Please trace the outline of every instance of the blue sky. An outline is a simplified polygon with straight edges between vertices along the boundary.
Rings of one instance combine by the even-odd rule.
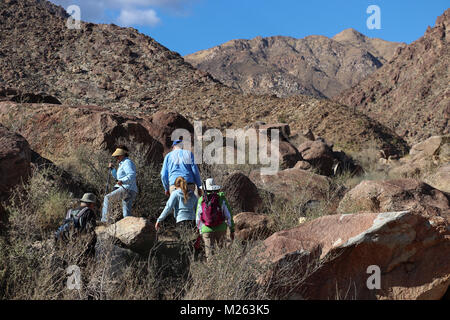
[[[279,35],[301,38],[310,35],[322,35],[331,37],[347,28],[353,28],[370,37],[382,38],[386,40],[410,43],[422,36],[428,26],[434,26],[435,21],[449,6],[449,0],[410,1],[402,0],[343,0],[317,0],[313,1],[291,0],[147,0],[51,0],[66,8],[73,3],[80,6],[82,20],[100,23],[113,23],[123,26],[131,26],[148,35],[170,49],[184,55],[215,46],[233,39],[249,39],[259,36],[265,37]],[[367,19],[372,15],[365,12],[370,5],[377,5],[381,12],[381,29],[369,30],[366,24]]]

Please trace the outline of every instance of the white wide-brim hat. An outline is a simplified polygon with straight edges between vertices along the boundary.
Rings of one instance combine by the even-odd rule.
[[[215,184],[214,179],[212,178],[210,178],[205,181],[205,187],[206,191],[216,191],[221,189],[221,186]]]

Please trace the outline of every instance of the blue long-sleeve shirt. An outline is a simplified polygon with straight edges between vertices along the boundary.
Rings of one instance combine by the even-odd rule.
[[[136,169],[135,165],[129,158],[125,158],[119,163],[117,171],[115,168],[111,170],[111,174],[115,179],[120,181],[123,183],[123,187],[128,190],[131,190],[137,193],[138,191],[136,180]],[[115,187],[121,187],[116,184]]]
[[[166,219],[167,217],[172,211],[174,208],[174,216],[177,223],[182,221],[189,220],[195,221],[195,210],[197,203],[198,199],[192,191],[189,191],[189,197],[186,203],[184,203],[184,196],[182,190],[178,189],[173,192],[168,200],[164,209],[157,221],[160,222]]]
[[[163,166],[161,172],[161,178],[165,191],[169,190],[170,186],[175,184],[175,180],[179,177],[183,177],[188,183],[194,183],[200,188],[202,184],[198,167],[195,163],[194,156],[192,152],[188,150],[176,149],[167,154],[164,160]]]

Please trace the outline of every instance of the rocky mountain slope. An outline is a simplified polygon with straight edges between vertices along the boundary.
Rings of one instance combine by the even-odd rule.
[[[424,36],[396,53],[392,60],[359,84],[341,94],[336,100],[347,105],[354,107],[393,129],[411,144],[421,141],[433,135],[449,134],[450,100],[449,72],[450,52],[449,42],[450,28],[450,9],[447,9],[442,16],[438,17],[435,26],[427,29]]]
[[[241,90],[246,93],[263,94],[274,94],[281,97],[303,94],[319,97],[331,97],[356,84],[383,65],[393,56],[396,49],[404,44],[366,37],[354,29],[346,29],[331,39],[324,36],[309,36],[303,39],[298,39],[282,36],[263,38],[259,37],[249,40],[233,40],[215,47],[185,56],[185,60],[189,62],[196,68],[208,72],[215,78],[227,85]]]
[[[68,29],[60,8],[42,0],[9,0],[0,2],[0,88],[17,88],[20,92],[39,94],[43,96],[51,95],[64,105],[96,105],[135,116],[148,115],[160,110],[177,111],[190,120],[203,120],[205,125],[223,129],[229,127],[243,127],[260,120],[271,122],[275,120],[289,122],[293,131],[309,129],[333,143],[354,148],[364,148],[368,141],[377,141],[379,147],[390,146],[403,151],[406,144],[378,123],[359,113],[354,113],[345,106],[326,100],[320,100],[307,96],[300,96],[283,99],[265,96],[243,95],[240,91],[227,87],[213,79],[209,74],[195,69],[178,54],[169,50],[149,37],[132,28],[123,28],[113,25],[82,23],[81,30]]]

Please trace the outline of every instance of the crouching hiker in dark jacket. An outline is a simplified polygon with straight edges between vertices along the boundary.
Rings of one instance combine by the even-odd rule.
[[[72,239],[80,237],[82,235],[87,235],[88,239],[87,248],[86,252],[93,253],[96,241],[95,229],[96,227],[96,198],[94,194],[90,193],[85,193],[80,201],[80,206],[75,209],[69,209],[66,214],[63,224],[58,229],[55,234],[55,241],[58,243],[63,243],[68,244]]]

